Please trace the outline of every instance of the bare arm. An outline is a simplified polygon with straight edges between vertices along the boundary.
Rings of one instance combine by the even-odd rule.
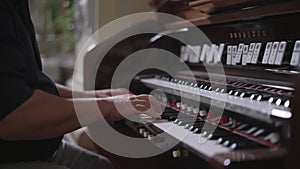
[[[75,98],[73,97],[80,98],[88,98],[95,97],[95,94],[97,98],[101,98],[118,95],[128,94],[132,93],[128,90],[124,89],[111,89],[92,91],[74,91],[72,94],[72,88],[58,84],[56,84],[56,86],[58,90],[61,97],[66,98]]]
[[[81,126],[77,118],[73,103],[76,101],[72,100],[69,100],[48,94],[42,91],[36,90],[31,98],[2,120],[0,122],[0,139],[9,140],[38,140],[56,137],[80,128]],[[107,97],[109,98],[97,99],[97,102],[103,116],[107,120],[112,121],[119,120],[123,118],[117,111],[113,104],[114,97]],[[146,111],[149,107],[149,101],[147,101],[146,96],[129,96],[130,97],[131,104],[136,103],[135,107],[141,111]],[[97,112],[93,112],[87,108],[84,115],[88,123],[93,123],[99,120]],[[80,103],[84,107],[89,107],[90,101],[82,99],[77,99],[76,102]],[[158,117],[159,110],[157,109],[149,113],[150,115]],[[125,112],[125,116],[128,115],[134,114],[134,112]],[[155,108],[160,104],[155,101]]]

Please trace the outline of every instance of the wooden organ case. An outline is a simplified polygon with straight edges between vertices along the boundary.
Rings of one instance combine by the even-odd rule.
[[[159,93],[151,93],[167,107],[159,122],[151,122],[137,123],[128,121],[123,122],[128,126],[139,136],[148,138],[150,142],[152,137],[162,132],[168,132],[167,127],[173,127],[177,130],[188,131],[188,138],[183,140],[175,147],[161,156],[167,160],[156,159],[162,168],[195,168],[199,169],[236,168],[240,169],[253,168],[272,168],[284,169],[299,168],[291,164],[296,164],[296,152],[299,152],[296,141],[299,137],[297,133],[299,118],[296,111],[299,110],[297,103],[300,96],[295,81],[299,81],[300,51],[300,1],[294,1],[266,0],[268,1],[246,0],[239,1],[233,0],[199,0],[195,1],[177,0],[175,1],[164,1],[157,11],[177,15],[195,24],[210,40],[212,44],[184,44],[167,36],[162,36],[157,41],[149,43],[156,34],[147,34],[134,36],[120,42],[108,53],[108,57],[99,66],[96,84],[97,89],[110,87],[111,78],[104,82],[101,77],[110,77],[120,62],[129,55],[139,50],[147,48],[159,48],[170,51],[182,59],[190,68],[193,72],[197,82],[193,83],[190,76],[179,70],[175,78],[156,70],[141,72],[132,83],[131,89],[135,94],[147,93],[156,88],[166,93],[163,95]],[[214,62],[222,63],[226,77],[226,89],[218,86],[218,78],[209,79],[204,63],[211,66]],[[214,113],[208,110],[211,100],[218,101],[218,94],[226,97],[224,112],[222,116],[216,119]],[[187,32],[174,32],[180,36],[185,36],[188,31],[193,31],[183,22],[164,24],[170,31],[186,28]],[[203,131],[203,123],[215,126],[217,130],[211,131]],[[187,87],[183,92],[186,98],[183,102],[178,94],[180,87]],[[204,137],[208,139],[207,143],[199,145],[197,137]],[[193,95],[200,97],[200,106],[194,104]],[[200,50],[198,55],[190,52],[188,48],[195,48]],[[174,139],[178,139],[176,132],[167,134]],[[196,117],[196,122],[190,119]],[[217,72],[214,76],[218,76]]]

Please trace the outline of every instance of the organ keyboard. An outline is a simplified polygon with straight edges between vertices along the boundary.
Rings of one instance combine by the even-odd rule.
[[[181,59],[189,65],[195,77],[196,82],[184,71],[178,71],[176,77],[164,74],[156,74],[138,78],[140,83],[150,90],[156,90],[152,94],[164,104],[167,108],[163,114],[161,120],[154,122],[146,122],[142,125],[136,123],[134,128],[151,141],[153,137],[164,131],[173,139],[180,140],[180,145],[184,148],[178,148],[182,151],[186,150],[208,162],[212,168],[262,168],[276,164],[275,168],[283,168],[283,160],[287,154],[284,141],[290,138],[289,120],[293,117],[292,104],[294,93],[293,79],[298,73],[300,50],[300,27],[297,21],[300,15],[296,12],[233,22],[200,26],[199,27],[211,41],[211,43],[185,44],[162,38],[155,47],[168,43],[174,46],[170,50],[178,55]],[[226,75],[226,80],[218,79],[218,71],[208,74],[207,69],[213,70],[215,64],[222,64]],[[224,108],[224,114],[214,113],[219,108]],[[199,98],[200,105],[196,104]],[[173,156],[177,157],[176,150]],[[187,135],[182,139],[183,134]]]
[[[167,144],[169,140],[180,140],[179,144],[169,151],[175,159],[186,158],[191,165],[185,164],[191,168],[276,168],[283,169],[285,165],[285,160],[289,152],[287,148],[291,139],[291,128],[290,121],[295,117],[295,88],[294,81],[299,76],[300,58],[300,26],[299,21],[300,13],[299,2],[290,1],[286,2],[279,2],[261,7],[252,6],[236,12],[222,14],[218,13],[207,18],[196,19],[192,17],[190,21],[196,24],[201,31],[207,36],[210,42],[193,42],[185,44],[167,36],[168,32],[189,39],[189,33],[195,31],[183,23],[173,23],[167,25],[169,30],[158,35],[146,35],[142,39],[148,42],[143,46],[136,49],[151,48],[159,48],[167,50],[175,54],[190,67],[193,73],[193,77],[185,71],[178,70],[175,77],[163,72],[156,71],[139,74],[134,82],[135,86],[131,89],[135,93],[142,93],[149,92],[161,102],[166,108],[160,119],[155,121],[144,120],[140,123],[128,121],[126,123],[143,137],[156,144]],[[219,69],[216,65],[222,65],[225,74],[225,78],[220,74]],[[167,133],[168,138],[156,138],[163,132]],[[127,47],[133,39],[121,42]],[[245,16],[236,16],[241,13]]]

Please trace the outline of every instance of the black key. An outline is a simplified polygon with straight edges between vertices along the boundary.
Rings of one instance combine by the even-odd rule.
[[[218,144],[222,144],[226,141],[236,142],[240,142],[244,140],[244,138],[240,136],[236,135],[229,135],[231,136],[226,136],[218,138],[217,141]]]
[[[188,124],[193,124],[196,120],[197,119],[190,119],[186,120],[180,120],[177,124],[177,125],[181,126],[190,125]]]
[[[253,100],[257,100],[257,99],[260,94],[256,93],[252,94],[251,93],[250,99]]]
[[[216,129],[213,133],[209,133],[207,134],[207,138],[213,140],[220,139],[218,138],[232,136],[233,134],[234,133],[221,129],[217,128],[219,129]]]
[[[177,116],[170,116],[166,119],[169,121],[175,121],[177,118]]]
[[[173,119],[175,117],[177,117],[179,113],[180,112],[173,109],[166,107],[164,111],[161,116],[162,119],[168,119],[166,120]]]
[[[204,127],[205,121],[197,119],[193,124],[189,124],[189,128],[187,128],[191,131],[193,131],[197,128],[200,128],[201,127],[202,129],[203,125]]]
[[[244,90],[246,91],[242,91],[239,96],[242,98],[248,98],[252,96],[254,94],[256,94],[256,92],[252,91]]]
[[[269,102],[273,104],[280,106],[281,105],[282,105],[286,107],[289,107],[290,103],[290,98],[282,96],[274,96],[272,100],[272,103],[270,98]]]
[[[211,84],[206,82],[202,82],[198,84],[199,88],[204,90],[208,90],[211,86]]]
[[[232,135],[234,136],[224,137],[220,138],[217,140],[218,144],[222,144],[224,146],[228,147],[233,150],[247,149],[256,148],[260,148],[265,147],[265,146],[255,142],[242,137],[237,135]]]
[[[265,94],[263,93],[259,95],[256,99],[258,101],[267,101],[273,96],[270,94]]]
[[[265,148],[267,147],[263,145],[249,140],[242,140],[244,141],[235,142],[230,145],[230,146],[234,146],[235,143],[236,145],[235,151],[236,150],[251,149],[261,148]]]
[[[194,125],[195,129],[196,130],[193,130],[194,133],[199,134],[203,131],[201,130],[205,130],[207,133],[211,133],[213,132],[217,129],[216,126],[214,126],[210,124],[203,122],[202,123],[198,123]]]

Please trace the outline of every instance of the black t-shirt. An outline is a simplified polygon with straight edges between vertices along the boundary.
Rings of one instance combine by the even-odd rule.
[[[6,117],[6,116],[31,97],[35,89],[39,89],[54,95],[58,95],[58,93],[54,82],[42,72],[42,67],[34,30],[29,13],[28,0],[0,0],[0,120]],[[0,140],[0,163],[24,161],[46,160],[54,153],[61,141],[62,137],[47,140],[33,141],[10,141]]]

